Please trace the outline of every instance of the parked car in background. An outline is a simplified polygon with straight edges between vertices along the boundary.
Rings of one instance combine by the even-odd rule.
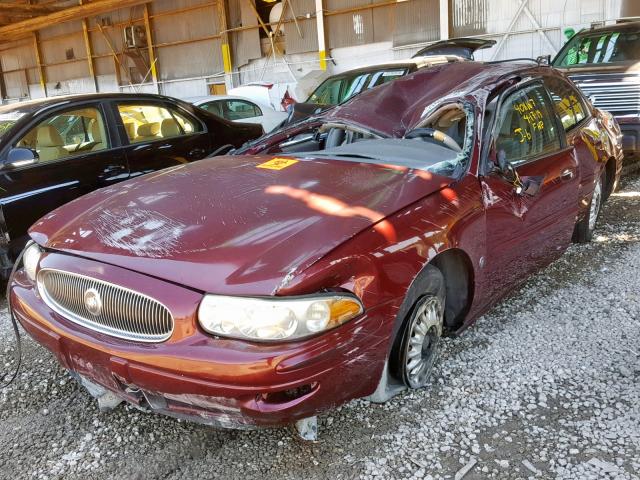
[[[563,75],[549,67],[520,63],[491,64],[459,62],[417,72],[366,92],[310,121],[302,122],[242,149],[247,156],[227,156],[184,165],[90,194],[47,215],[30,229],[31,240],[9,289],[13,312],[27,332],[56,355],[105,407],[123,400],[166,414],[225,427],[273,426],[303,419],[298,425],[309,426],[317,413],[363,395],[382,402],[402,389],[426,386],[444,331],[459,332],[534,272],[558,258],[572,241],[589,242],[602,204],[617,182],[622,154],[615,119],[593,107]]]
[[[451,55],[440,55],[436,56],[422,57],[389,62],[384,64],[372,65],[351,70],[329,77],[318,86],[305,101],[292,104],[289,113],[289,117],[286,123],[292,123],[319,113],[342,103],[367,90],[371,89],[412,73],[422,68],[449,63],[461,60],[461,58]]]
[[[570,39],[553,60],[553,66],[565,72],[591,100],[597,108],[608,111],[616,118],[622,131],[625,162],[640,162],[640,21],[622,21],[616,24],[582,30]]]
[[[438,41],[431,44],[419,50],[412,58],[416,58],[425,56],[444,55],[454,55],[469,60],[475,60],[474,55],[476,51],[493,47],[497,43],[496,40],[467,37],[456,38]]]
[[[248,99],[259,104],[268,105],[272,108],[277,111],[279,110],[279,98],[272,97],[272,94],[277,97],[277,89],[274,90],[274,84],[270,82],[260,81],[254,81],[229,89],[226,93],[232,96],[237,96]]]
[[[261,124],[265,132],[269,132],[281,123],[287,118],[288,114],[283,111],[276,111],[271,106],[242,97],[223,95],[216,95],[212,96],[195,97],[186,99],[187,101],[211,113],[228,120],[237,122]]]
[[[132,94],[96,94],[51,98],[0,107],[0,275],[6,279],[14,259],[26,242],[28,227],[46,213],[88,192],[146,173],[204,158],[218,148],[228,144],[236,147],[263,134],[260,126],[231,123],[176,99],[154,95]]]

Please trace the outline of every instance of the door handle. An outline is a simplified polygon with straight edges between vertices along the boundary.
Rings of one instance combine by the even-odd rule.
[[[119,172],[126,170],[126,167],[123,165],[111,165],[106,167],[105,167],[102,172],[102,173],[106,175]]]
[[[206,152],[205,151],[204,149],[200,148],[195,148],[190,151],[189,150],[188,157],[191,158],[200,158],[204,156]]]
[[[574,170],[568,168],[562,171],[560,176],[562,180],[569,180],[573,179],[574,175]]]

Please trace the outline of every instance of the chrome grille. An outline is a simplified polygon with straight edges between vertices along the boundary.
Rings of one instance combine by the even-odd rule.
[[[96,331],[120,338],[142,342],[160,342],[169,338],[173,330],[174,321],[171,314],[167,308],[159,302],[147,296],[113,284],[77,274],[44,268],[38,275],[38,285],[39,291],[45,302],[55,311],[71,321]]]
[[[587,97],[594,96],[595,100],[594,105],[598,108],[609,112],[615,115],[629,114],[640,112],[640,75],[632,73],[605,73],[600,74],[569,74],[570,77]]]

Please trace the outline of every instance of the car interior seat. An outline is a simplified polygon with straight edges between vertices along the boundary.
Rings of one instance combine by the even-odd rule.
[[[104,149],[105,145],[103,141],[101,127],[98,121],[94,119],[91,124],[91,133],[94,144],[90,151],[98,151]]]
[[[167,118],[162,120],[161,124],[160,133],[163,138],[173,137],[181,135],[181,130],[179,125],[177,121],[173,118]]]
[[[158,134],[160,131],[160,124],[157,122],[152,122],[139,125],[137,129],[137,135],[135,139],[136,142],[151,140],[158,138]]]
[[[346,138],[346,132],[344,129],[336,128],[331,128],[328,133],[327,137],[325,141],[325,149],[335,148],[343,144]]]
[[[504,150],[507,160],[511,162],[520,160],[525,157],[531,147],[530,141],[524,140],[516,130],[520,128],[531,133],[531,130],[526,122],[517,115],[514,110],[507,112],[503,120],[503,123],[497,137],[496,144],[496,151]]]
[[[124,122],[124,126],[126,134],[130,141],[135,141],[136,135],[136,128],[134,123],[132,122]]]
[[[21,147],[27,148],[35,150],[37,142],[37,128],[31,130],[18,142],[16,146]]]
[[[52,125],[44,125],[39,127],[37,131],[36,150],[39,156],[39,160],[43,162],[55,160],[67,156],[68,152],[64,148],[64,142],[58,131]]]

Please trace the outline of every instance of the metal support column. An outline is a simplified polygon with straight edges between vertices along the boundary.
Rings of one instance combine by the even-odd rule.
[[[442,40],[449,39],[450,35],[450,4],[449,0],[439,0],[440,24],[440,39]]]
[[[324,16],[323,0],[315,0],[316,14],[317,31],[318,45],[319,63],[321,71],[327,69],[326,55],[325,38]]]

